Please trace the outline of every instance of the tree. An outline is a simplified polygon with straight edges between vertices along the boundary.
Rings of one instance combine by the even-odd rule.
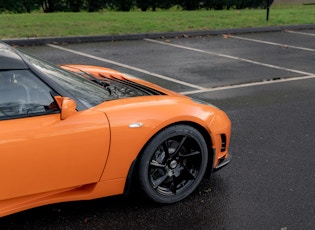
[[[47,13],[49,13],[59,11],[68,11],[68,8],[66,4],[65,0],[38,0],[40,3],[44,12]]]
[[[174,0],[154,0],[159,8],[164,9],[168,9],[175,5],[176,5],[176,1]]]
[[[89,12],[95,12],[100,10],[106,7],[106,5],[107,1],[105,0],[85,0],[87,1],[86,4],[87,2],[87,7],[86,7]]]
[[[123,11],[130,11],[131,7],[132,9],[133,4],[133,0],[121,0],[117,1],[118,3],[118,10]]]
[[[5,11],[5,10],[17,13],[22,13],[26,12],[30,13],[32,10],[37,9],[39,8],[37,4],[36,0],[16,0],[14,1],[0,0],[0,12]]]
[[[179,5],[185,10],[195,10],[199,8],[200,2],[197,0],[179,0],[177,1],[178,5]]]
[[[74,12],[79,12],[80,10],[83,6],[84,0],[67,0],[67,4],[68,4],[69,11]]]
[[[141,11],[145,11],[150,7],[151,3],[151,1],[147,0],[137,0],[136,3],[137,7],[141,9]]]

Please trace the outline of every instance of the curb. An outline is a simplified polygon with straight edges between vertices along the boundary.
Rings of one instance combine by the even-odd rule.
[[[139,40],[147,38],[150,39],[165,38],[188,37],[192,37],[212,35],[233,34],[255,33],[262,32],[272,32],[290,30],[315,29],[315,24],[307,24],[303,25],[295,25],[281,26],[259,27],[253,28],[231,29],[211,30],[189,31],[176,32],[146,33],[135,34],[113,35],[84,36],[53,37],[41,38],[26,38],[12,39],[8,39],[0,40],[11,45],[23,46],[30,45],[42,45],[52,43],[52,44],[73,43],[101,42],[115,41],[132,40]]]

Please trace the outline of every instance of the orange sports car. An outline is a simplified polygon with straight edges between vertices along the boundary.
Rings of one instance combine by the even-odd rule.
[[[187,97],[139,79],[128,76],[113,70],[101,67],[81,65],[62,65],[58,67],[16,50],[4,43],[0,43],[0,179],[1,183],[0,196],[0,217],[38,206],[60,202],[91,199],[127,193],[134,184],[151,200],[162,203],[172,203],[180,201],[192,193],[204,177],[228,164],[231,158],[228,151],[232,123],[224,112],[210,104]]]

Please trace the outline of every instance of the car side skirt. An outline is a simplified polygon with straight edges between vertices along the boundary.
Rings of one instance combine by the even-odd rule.
[[[18,212],[28,209],[50,204],[63,202],[85,200],[90,200],[110,196],[123,194],[126,181],[126,177],[107,181],[102,181],[97,183],[85,185],[52,191],[23,197],[13,198],[8,200],[4,200],[0,201],[0,217],[1,217]]]

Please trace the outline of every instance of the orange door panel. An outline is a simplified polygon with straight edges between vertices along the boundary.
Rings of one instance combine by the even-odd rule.
[[[92,183],[99,181],[105,165],[108,153],[110,136],[108,121],[104,113],[86,110],[86,111],[78,112],[64,120],[60,120],[60,114],[49,115],[27,118],[0,121],[0,181],[1,185],[0,194],[0,200],[49,191]]]

